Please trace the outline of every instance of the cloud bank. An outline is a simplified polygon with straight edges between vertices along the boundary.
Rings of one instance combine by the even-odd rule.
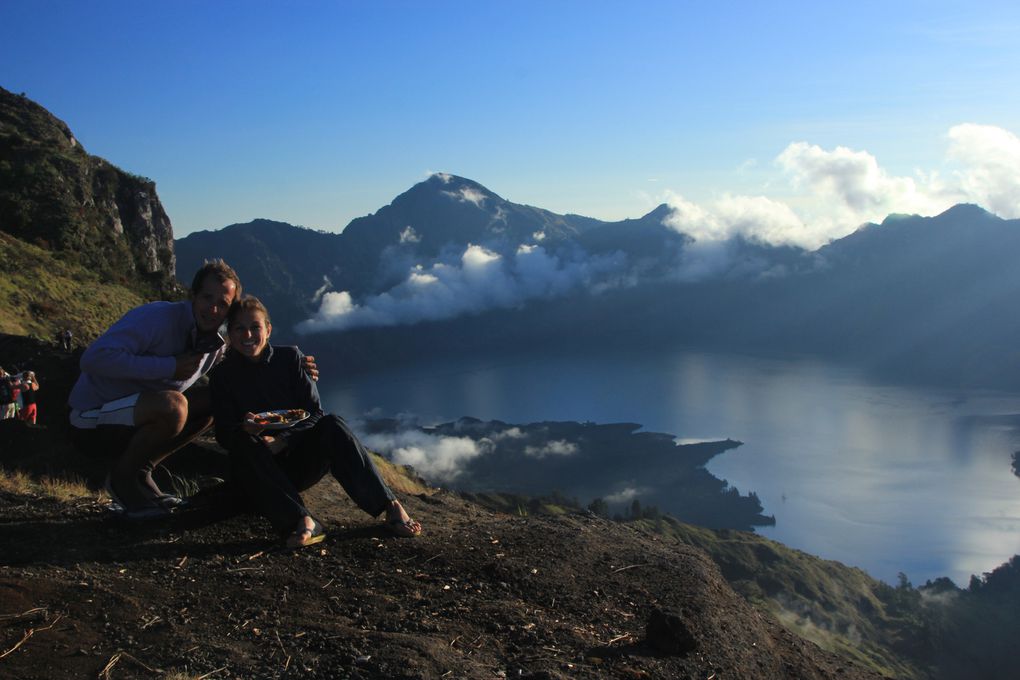
[[[840,146],[830,150],[802,141],[790,143],[772,162],[780,175],[769,179],[768,187],[779,187],[789,196],[784,200],[762,195],[752,196],[723,193],[720,198],[701,204],[693,203],[678,193],[666,192],[665,199],[674,210],[666,225],[688,234],[701,243],[724,241],[737,236],[769,245],[793,245],[812,250],[854,231],[864,222],[879,222],[893,212],[933,216],[960,202],[973,202],[1006,219],[1020,217],[1020,141],[1015,134],[999,127],[967,123],[952,127],[946,135],[947,144],[944,168],[915,172],[914,176],[894,176],[881,167],[877,158],[868,152]]]
[[[621,266],[620,259],[615,257],[569,259],[563,256],[550,254],[540,245],[526,244],[505,256],[479,245],[469,244],[456,260],[413,267],[404,281],[394,288],[356,303],[347,291],[324,294],[318,312],[311,318],[298,325],[297,330],[302,333],[372,326],[388,326],[451,318],[495,308],[513,308],[533,299],[560,296],[576,289],[590,287]]]

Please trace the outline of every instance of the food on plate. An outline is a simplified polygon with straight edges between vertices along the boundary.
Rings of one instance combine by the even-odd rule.
[[[250,422],[260,425],[276,426],[287,425],[291,425],[301,421],[308,417],[308,412],[302,409],[288,409],[284,410],[269,411],[257,414]]]

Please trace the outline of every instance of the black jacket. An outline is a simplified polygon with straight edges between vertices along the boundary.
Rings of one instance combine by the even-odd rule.
[[[287,429],[267,433],[285,440],[314,426],[323,415],[317,387],[303,369],[303,355],[297,347],[286,346],[274,347],[269,344],[258,361],[254,363],[234,352],[227,352],[226,359],[210,373],[216,440],[227,450],[237,447],[240,438],[252,437],[242,429],[243,414],[282,409],[303,409],[309,412],[309,418]]]

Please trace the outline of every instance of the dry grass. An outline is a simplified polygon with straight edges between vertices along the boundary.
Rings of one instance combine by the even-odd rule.
[[[393,492],[397,494],[414,495],[424,494],[430,495],[437,491],[430,487],[411,470],[405,466],[397,465],[378,455],[373,453],[373,460],[382,478]]]
[[[74,476],[67,478],[43,476],[36,478],[21,470],[7,470],[0,467],[0,491],[13,494],[41,496],[63,502],[67,502],[83,499],[101,499],[101,492],[91,489],[82,478]]]

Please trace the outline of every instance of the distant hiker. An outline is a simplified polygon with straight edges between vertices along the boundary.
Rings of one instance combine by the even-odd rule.
[[[131,310],[88,347],[80,359],[82,374],[69,395],[71,434],[78,448],[88,453],[115,459],[106,481],[106,490],[131,518],[140,519],[163,516],[183,503],[182,499],[162,491],[151,476],[156,466],[211,425],[211,407],[208,387],[192,385],[222,358],[225,343],[218,331],[242,287],[236,272],[221,260],[207,261],[193,278],[189,301],[149,303]],[[313,362],[305,369],[317,376]]]
[[[12,377],[0,366],[0,420],[6,420],[14,417],[16,407],[13,401]]]
[[[36,393],[40,387],[34,371],[25,371],[22,387],[22,394],[24,405],[20,415],[21,419],[33,425],[37,424],[37,402]]]
[[[305,506],[299,492],[314,486],[329,470],[355,503],[371,516],[386,515],[386,527],[396,535],[410,537],[421,533],[421,524],[411,519],[380,476],[367,451],[340,417],[323,412],[316,384],[301,371],[302,355],[297,348],[269,345],[272,326],[267,308],[256,298],[248,296],[232,305],[226,322],[231,346],[222,364],[211,377],[216,440],[230,452],[231,479],[259,513],[270,521],[290,549],[316,544],[326,537],[323,528]],[[281,411],[279,428],[268,432],[266,423],[258,424],[256,414],[273,410]],[[293,417],[294,424],[287,427],[286,417]]]
[[[22,389],[22,378],[20,373],[8,375],[10,388],[10,401],[7,419],[13,419],[18,418],[23,406]]]
[[[73,337],[71,329],[66,329],[58,335],[59,336],[62,348],[64,351],[69,352],[72,350],[72,339]]]

